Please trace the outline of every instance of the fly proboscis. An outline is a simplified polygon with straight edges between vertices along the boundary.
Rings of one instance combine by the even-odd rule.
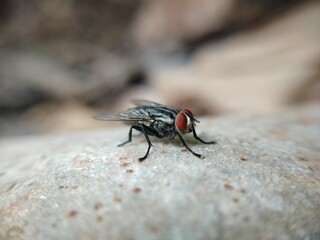
[[[147,141],[148,145],[147,151],[143,157],[139,158],[140,162],[146,159],[152,146],[149,136],[154,136],[158,138],[165,138],[172,140],[177,135],[185,148],[197,157],[202,158],[202,156],[191,149],[186,143],[182,136],[184,134],[192,132],[194,137],[201,142],[205,144],[215,144],[215,141],[204,141],[198,136],[195,130],[196,124],[200,122],[195,118],[190,110],[171,107],[154,102],[145,100],[136,100],[138,99],[132,101],[136,106],[125,111],[117,113],[99,115],[93,116],[94,119],[105,121],[122,121],[125,125],[131,125],[128,136],[128,140],[118,145],[118,146],[122,146],[132,141],[132,133],[133,129],[143,133]]]

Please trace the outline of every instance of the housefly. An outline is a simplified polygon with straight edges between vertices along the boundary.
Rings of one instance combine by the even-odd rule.
[[[198,137],[195,129],[196,123],[200,122],[196,119],[195,119],[191,111],[187,109],[176,108],[145,100],[132,100],[132,103],[137,106],[122,112],[95,116],[93,118],[97,120],[108,121],[122,121],[125,125],[131,125],[128,136],[128,140],[117,146],[122,146],[132,141],[132,130],[134,129],[142,133],[146,138],[148,145],[147,151],[143,157],[139,158],[140,162],[146,159],[149,153],[151,146],[153,146],[148,136],[154,136],[160,138],[166,138],[171,140],[177,135],[185,148],[189,150],[194,156],[201,158],[200,154],[196,153],[187,145],[182,136],[182,134],[193,132],[194,138],[205,144],[214,144],[214,141],[205,141]]]

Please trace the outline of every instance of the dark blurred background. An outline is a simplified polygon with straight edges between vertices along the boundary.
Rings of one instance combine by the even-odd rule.
[[[196,115],[211,115],[237,113],[260,115],[277,112],[284,108],[303,103],[319,101],[320,97],[320,1],[268,0],[156,0],[152,1],[134,0],[0,0],[0,137],[44,133],[51,133],[81,130],[111,126],[92,120],[91,116],[98,112],[114,112],[130,106],[130,99],[136,97],[148,99],[176,106],[186,107],[193,110]]]

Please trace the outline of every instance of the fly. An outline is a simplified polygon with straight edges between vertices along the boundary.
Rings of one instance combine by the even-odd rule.
[[[92,117],[97,120],[108,121],[122,121],[125,125],[131,125],[128,136],[128,140],[118,145],[118,146],[122,146],[132,141],[132,130],[134,129],[144,134],[148,144],[148,148],[146,154],[138,160],[142,161],[145,160],[149,154],[150,148],[153,146],[148,136],[154,136],[158,138],[166,138],[171,140],[177,135],[184,147],[197,157],[202,158],[200,154],[196,153],[187,145],[182,136],[184,134],[192,132],[194,137],[201,142],[205,144],[215,144],[215,141],[205,141],[198,137],[195,129],[196,123],[200,122],[196,119],[195,119],[191,111],[187,109],[182,109],[176,108],[145,100],[133,100],[132,102],[137,106],[118,113],[99,115]]]

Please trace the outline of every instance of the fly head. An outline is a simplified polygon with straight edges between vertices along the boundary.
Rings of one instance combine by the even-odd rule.
[[[177,130],[178,131],[182,133],[190,133],[194,129],[196,125],[195,123],[199,121],[193,117],[193,115],[191,111],[187,109],[184,109],[177,114],[175,120],[175,126]]]

